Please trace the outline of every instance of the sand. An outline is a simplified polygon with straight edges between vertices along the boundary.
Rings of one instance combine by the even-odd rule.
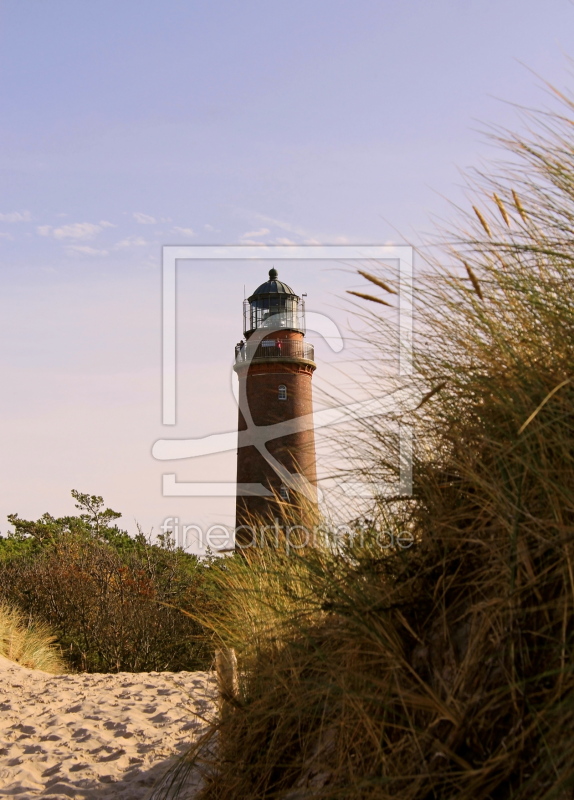
[[[27,800],[35,798],[95,800],[143,800],[177,757],[185,751],[196,735],[201,733],[215,713],[215,679],[212,673],[201,672],[50,675],[36,670],[29,670],[0,657],[0,797]],[[191,775],[186,798],[192,797],[200,778]]]

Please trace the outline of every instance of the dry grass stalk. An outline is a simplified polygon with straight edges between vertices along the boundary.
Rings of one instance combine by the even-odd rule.
[[[514,202],[515,206],[523,221],[525,224],[528,220],[525,212],[519,197],[515,190],[512,188],[512,195]]]
[[[46,624],[39,622],[27,622],[22,613],[4,603],[0,603],[0,656],[8,659],[30,669],[35,669],[50,673],[59,674],[67,671],[66,665],[59,649],[53,645],[56,639]]]
[[[489,226],[485,218],[477,207],[473,205],[472,207],[478,219],[488,236],[492,239],[492,234]]]
[[[510,226],[510,218],[502,201],[495,191],[492,195],[504,221],[509,228]]]
[[[397,291],[391,287],[388,283],[384,281],[379,277],[370,273],[366,272],[362,270],[358,270],[358,274],[365,278],[365,279],[378,286],[382,288],[389,293],[393,294],[397,294]]]
[[[373,295],[358,292],[351,290],[347,290],[347,293],[353,295],[362,299],[364,299],[387,306],[391,306],[391,304],[384,300]]]
[[[469,264],[465,260],[464,265],[469,278],[476,293],[481,300],[485,300],[481,289],[480,284]]]

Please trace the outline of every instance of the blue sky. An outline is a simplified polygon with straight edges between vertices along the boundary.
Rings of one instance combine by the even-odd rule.
[[[431,216],[450,217],[447,199],[463,203],[460,172],[495,156],[479,129],[487,124],[521,127],[513,103],[537,107],[547,104],[540,79],[570,87],[574,6],[565,0],[389,2],[320,0],[259,2],[150,1],[4,0],[0,1],[0,354],[3,366],[0,424],[4,444],[0,461],[0,531],[7,512],[28,516],[71,511],[70,488],[99,493],[125,514],[125,524],[132,530],[137,517],[147,530],[174,512],[159,490],[162,466],[152,461],[150,447],[163,432],[160,423],[160,270],[162,245],[251,242],[340,243],[418,242],[434,229]],[[230,279],[228,269],[219,274],[221,291],[233,294],[218,308],[213,292],[219,275],[207,265],[182,282],[181,308],[191,316],[198,298],[211,298],[202,311],[214,345],[213,361],[191,383],[202,388],[192,418],[211,432],[235,418],[229,397],[227,337],[231,351],[241,332],[242,283],[259,282],[250,266]],[[315,308],[330,307],[346,284],[309,271],[304,290]],[[175,510],[189,520],[231,522],[232,503],[190,501]],[[181,352],[193,374],[194,347]],[[205,337],[190,322],[189,341]],[[230,459],[212,469],[233,474]],[[237,304],[236,325],[230,318],[233,302]]]

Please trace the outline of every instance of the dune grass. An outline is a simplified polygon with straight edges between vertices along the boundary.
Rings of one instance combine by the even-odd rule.
[[[418,399],[399,416],[415,430],[412,497],[375,500],[366,527],[337,550],[321,545],[287,554],[283,547],[261,547],[247,559],[232,558],[215,567],[219,601],[203,623],[210,625],[221,647],[234,648],[239,662],[239,689],[230,712],[190,751],[186,768],[200,768],[206,777],[202,800],[242,798],[329,799],[398,798],[402,800],[571,798],[574,787],[574,161],[574,105],[564,98],[564,107],[554,117],[541,116],[530,138],[505,137],[513,161],[501,178],[486,179],[462,230],[452,233],[447,268],[435,261],[419,280],[415,386]],[[384,418],[364,420],[361,441],[362,474],[373,481],[397,468],[396,440]],[[390,331],[374,311],[371,322],[384,355]],[[364,274],[367,290],[388,299],[384,269],[374,281]],[[382,529],[413,537],[412,547],[387,546]]]
[[[58,648],[53,645],[56,639],[47,625],[42,622],[29,622],[20,611],[4,603],[0,603],[0,656],[19,664],[25,667],[55,674],[59,674],[67,672],[66,664]]]

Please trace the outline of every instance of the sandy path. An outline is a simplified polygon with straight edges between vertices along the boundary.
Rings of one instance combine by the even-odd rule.
[[[174,755],[184,752],[195,735],[205,728],[205,719],[213,716],[215,683],[212,673],[143,673],[52,675],[26,669],[0,658],[0,796],[29,800],[41,797],[53,800],[143,800],[174,759]]]

